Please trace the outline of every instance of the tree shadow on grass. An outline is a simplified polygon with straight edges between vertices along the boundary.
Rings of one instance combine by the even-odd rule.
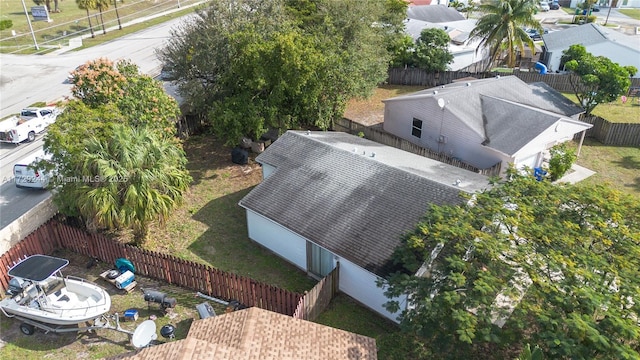
[[[249,239],[245,209],[239,206],[238,202],[254,187],[250,187],[212,200],[193,215],[194,219],[207,225],[208,229],[187,248],[205,262],[218,269],[247,277],[291,291],[300,292],[311,289],[315,285],[316,281],[308,277],[306,273],[255,242]]]
[[[613,163],[625,169],[634,170],[640,170],[640,158],[633,156],[624,156],[618,161],[613,161]],[[633,180],[633,183],[624,184],[625,187],[629,187],[635,189],[636,191],[640,191],[640,175]],[[635,173],[640,174],[640,171]]]

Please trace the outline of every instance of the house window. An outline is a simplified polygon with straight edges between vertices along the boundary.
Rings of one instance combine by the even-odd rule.
[[[421,138],[422,128],[423,121],[415,118],[413,118],[412,129],[412,135],[416,137]]]
[[[333,255],[326,250],[310,242],[307,243],[308,268],[308,272],[317,277],[321,278],[325,276],[333,270]]]

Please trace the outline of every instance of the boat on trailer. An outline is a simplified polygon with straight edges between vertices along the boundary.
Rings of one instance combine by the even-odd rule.
[[[8,317],[16,317],[21,320],[59,326],[74,325],[99,319],[110,310],[111,302],[109,294],[101,287],[94,283],[75,276],[63,276],[61,270],[69,264],[69,260],[43,255],[33,255],[21,261],[9,269],[8,275],[11,277],[6,298],[0,301],[0,310]]]

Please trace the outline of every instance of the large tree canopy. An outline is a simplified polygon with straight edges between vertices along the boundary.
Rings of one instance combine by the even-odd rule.
[[[430,72],[443,71],[447,70],[448,65],[453,61],[453,57],[448,48],[450,37],[444,30],[436,28],[427,28],[421,31],[420,38],[416,41],[414,53],[415,65],[418,67]]]
[[[622,66],[603,56],[595,56],[587,52],[584,46],[579,44],[570,46],[567,50],[563,51],[563,55],[560,63],[566,68],[578,77],[570,77],[570,82],[573,90],[580,104],[585,110],[589,115],[598,104],[611,102],[616,100],[621,95],[626,94],[631,84],[630,78],[639,70],[632,66]]]
[[[176,30],[167,46],[157,52],[166,70],[177,83],[181,94],[194,113],[207,114],[215,131],[228,143],[236,144],[242,136],[258,137],[268,128],[293,128],[305,126],[329,127],[336,116],[341,116],[347,100],[356,96],[366,96],[385,77],[389,58],[386,48],[385,40],[394,27],[385,26],[384,21],[401,21],[388,13],[400,7],[390,6],[398,0],[356,2],[344,0],[293,1],[275,0],[215,1]]]
[[[77,99],[70,102],[55,123],[51,125],[44,139],[44,149],[52,155],[52,163],[58,175],[52,183],[55,190],[54,199],[61,213],[82,218],[90,229],[106,228],[113,229],[132,228],[137,241],[143,241],[149,221],[166,218],[173,207],[180,203],[182,195],[188,188],[190,178],[185,166],[186,158],[175,135],[175,121],[180,112],[175,100],[165,93],[160,83],[145,75],[140,74],[137,66],[127,61],[121,61],[115,64],[106,59],[98,59],[84,64],[72,73],[73,93]]]
[[[406,330],[426,338],[434,351],[443,354],[443,358],[460,358],[470,351],[504,348],[521,349],[527,343],[539,345],[549,359],[638,359],[640,346],[640,204],[627,196],[603,186],[556,185],[511,173],[512,179],[475,195],[463,206],[432,206],[413,232],[407,235],[395,254],[395,260],[407,270],[388,277],[388,296],[409,294],[408,310],[402,312],[401,325]],[[391,310],[397,309],[398,303],[388,303]]]
[[[525,45],[535,51],[533,40],[529,36],[524,29],[526,27],[532,28],[542,31],[541,25],[534,17],[537,11],[537,2],[530,0],[493,0],[487,3],[484,3],[478,6],[478,10],[483,13],[482,17],[478,20],[476,27],[471,31],[470,36],[481,40],[478,46],[478,51],[485,47],[489,48],[490,59],[494,61],[504,52],[506,52],[506,63],[508,67],[514,67],[518,50],[523,54],[525,50]]]

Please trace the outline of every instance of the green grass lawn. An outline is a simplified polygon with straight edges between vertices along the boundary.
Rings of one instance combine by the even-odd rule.
[[[634,19],[639,20],[640,20],[640,9],[618,9],[619,12]]]
[[[583,166],[596,172],[593,176],[579,183],[580,186],[592,185],[605,183],[612,187],[636,197],[640,202],[640,147],[632,147],[606,146],[595,140],[586,138],[579,157],[576,162],[579,165]]]
[[[596,105],[598,106],[591,113],[606,119],[611,122],[618,123],[640,123],[640,98],[634,97],[636,98],[628,98],[625,104],[623,103],[620,98],[614,102]],[[563,93],[564,96],[568,98],[576,104],[578,104],[578,101],[575,95],[571,93]]]

